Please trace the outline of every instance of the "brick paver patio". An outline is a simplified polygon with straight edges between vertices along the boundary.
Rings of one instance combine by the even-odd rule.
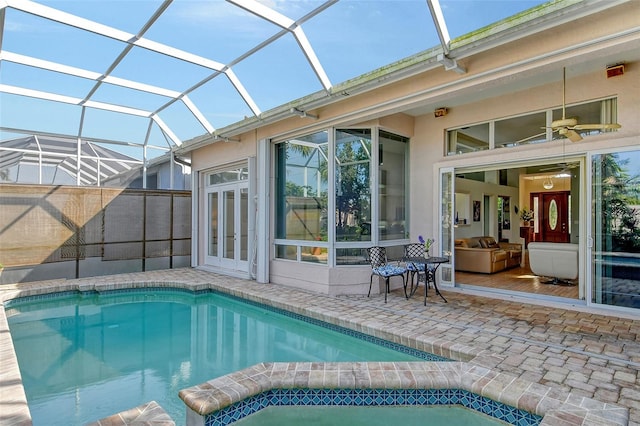
[[[263,284],[193,269],[181,269],[72,280],[61,280],[0,286],[0,298],[5,300],[21,295],[36,294],[64,289],[90,289],[98,284],[102,288],[118,288],[123,282],[130,286],[161,286],[180,284],[196,289],[206,286],[223,289],[232,294],[266,303],[418,348],[506,373],[577,395],[629,407],[630,424],[640,426],[640,319],[628,319],[610,315],[587,313],[567,308],[546,306],[481,297],[454,291],[442,290],[449,303],[445,303],[431,291],[426,308],[417,295],[407,301],[401,291],[392,292],[386,305],[383,295],[361,296],[328,296],[271,284]],[[1,384],[0,397],[5,402],[11,389]],[[6,412],[0,418],[0,424],[13,424]],[[4,364],[0,369],[2,376],[7,377]]]

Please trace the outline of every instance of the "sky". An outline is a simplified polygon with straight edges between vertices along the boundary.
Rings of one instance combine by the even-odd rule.
[[[323,87],[293,36],[287,34],[247,57],[246,53],[279,32],[280,28],[228,2],[221,0],[174,0],[144,35],[145,39],[164,44],[221,64],[232,64],[231,68],[259,110],[264,112],[298,98],[320,91]],[[341,0],[301,25],[332,86],[440,44],[425,0]],[[207,81],[214,73],[211,69],[162,55],[140,47],[134,47],[111,71],[111,76],[181,92],[191,90],[187,96],[215,130],[252,116],[253,112],[226,77],[218,76]],[[0,89],[0,127],[26,129],[62,134],[77,135],[82,124],[82,136],[130,142],[143,143],[149,130],[151,144],[166,148],[171,144],[157,125],[149,126],[150,119],[87,107],[84,116],[79,106],[15,95]],[[74,67],[101,74],[106,72],[126,47],[125,43],[24,12],[7,6],[1,47],[4,60],[7,52]],[[135,35],[163,3],[159,0],[49,0],[36,3]],[[91,100],[149,111],[159,111],[158,115],[180,142],[208,133],[181,100],[164,108],[172,98],[104,83],[91,96]],[[440,0],[450,36],[454,38],[542,3],[522,0],[487,1]],[[2,60],[0,64],[0,85],[30,89],[82,99],[95,87],[95,81]],[[298,20],[324,3],[312,0],[269,0],[260,3],[293,20]],[[0,141],[23,135],[0,130]],[[137,158],[141,157],[139,149],[129,152],[118,149]],[[149,150],[152,157],[165,151]]]

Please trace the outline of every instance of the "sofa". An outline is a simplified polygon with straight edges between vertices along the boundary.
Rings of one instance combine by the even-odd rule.
[[[496,242],[494,237],[486,236],[473,237],[455,240],[455,269],[459,271],[472,272],[491,274],[513,267],[520,265],[522,258],[522,245],[517,243],[512,243],[504,242],[500,243]]]
[[[569,284],[578,277],[578,244],[568,243],[532,242],[528,245],[530,268],[535,275],[552,278],[553,279],[545,283],[554,284]]]

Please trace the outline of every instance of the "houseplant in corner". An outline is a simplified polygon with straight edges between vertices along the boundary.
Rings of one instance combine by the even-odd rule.
[[[522,221],[523,221],[525,226],[529,225],[533,225],[534,214],[533,210],[530,210],[525,207],[520,211],[520,217]]]

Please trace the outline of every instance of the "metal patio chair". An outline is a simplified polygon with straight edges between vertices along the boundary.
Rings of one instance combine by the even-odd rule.
[[[404,259],[420,257],[424,257],[424,245],[420,243],[412,243],[404,245]],[[411,283],[412,288],[415,275],[419,274],[420,272],[424,273],[425,269],[425,264],[418,264],[410,262],[406,262],[407,276],[407,281]]]
[[[366,256],[371,266],[370,287],[369,286],[368,298],[370,296],[372,285],[373,275],[385,278],[385,304],[387,301],[387,295],[390,291],[389,284],[390,277],[397,276],[401,276],[403,281],[403,285],[405,296],[408,299],[407,290],[407,284],[405,279],[405,275],[407,271],[405,267],[401,266],[397,262],[395,265],[388,262],[385,247],[375,246],[366,249]]]

